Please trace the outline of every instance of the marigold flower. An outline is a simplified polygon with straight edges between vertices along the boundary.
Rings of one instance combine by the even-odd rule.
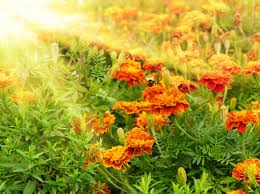
[[[14,81],[12,76],[8,75],[4,72],[0,72],[0,88],[3,88],[12,84]]]
[[[237,164],[236,165],[232,172],[232,177],[240,181],[244,181],[247,183],[248,183],[250,175],[255,177],[258,184],[260,184],[260,160],[256,159],[249,159],[242,162],[241,162]]]
[[[107,186],[105,185],[107,184],[102,184],[104,185],[100,188],[99,184],[97,183],[96,182],[93,186],[93,190],[89,192],[91,192],[91,193],[95,192],[95,194],[110,194],[111,192]]]
[[[251,39],[256,42],[259,42],[260,44],[260,32],[256,33],[255,34],[251,36]]]
[[[142,111],[147,111],[151,110],[151,104],[148,102],[141,102],[135,101],[131,102],[121,101],[117,101],[115,105],[111,108],[114,110],[122,110],[126,112],[126,114],[134,114],[138,113]]]
[[[30,103],[36,100],[34,93],[30,91],[20,91],[22,92],[18,92],[18,93],[11,96],[10,95],[11,100],[12,100],[17,103],[21,103],[23,102]]]
[[[230,84],[232,81],[232,79],[230,75],[229,74],[225,74],[220,72],[207,72],[209,73],[202,74],[200,80],[198,81],[202,84],[207,85],[207,88],[210,90],[214,90],[215,93],[219,93],[224,91],[224,87],[226,86],[230,89],[231,88]]]
[[[146,129],[150,127],[149,124],[148,120],[148,116],[146,112],[142,112],[137,118],[136,120],[136,124],[138,127]],[[155,129],[158,130],[160,129],[160,125],[161,126],[167,125],[166,124],[165,118],[161,115],[155,114],[151,114],[152,119],[153,117],[154,125]]]
[[[192,92],[196,90],[197,90],[197,86],[196,83],[193,82],[189,80],[187,80],[181,76],[170,76],[170,79],[171,85],[175,86],[179,91],[185,93]]]
[[[257,118],[253,111],[249,110],[241,110],[243,111],[233,112],[228,113],[228,117],[225,123],[227,130],[232,130],[233,128],[237,128],[238,131],[242,133],[245,132],[245,131],[247,124],[252,123],[256,124],[257,120]]]
[[[146,152],[148,154],[152,154],[152,147],[154,143],[154,138],[149,136],[149,134],[141,129],[141,128],[136,127],[126,133],[126,144],[129,155],[136,156],[141,156],[142,152]]]
[[[227,61],[220,63],[215,63],[213,66],[215,69],[219,71],[224,73],[228,73],[236,75],[239,75],[241,71],[241,67],[236,63],[230,60],[231,61]]]
[[[243,67],[244,74],[249,76],[256,73],[260,73],[260,60],[256,61],[249,61],[247,65]]]
[[[170,1],[170,2],[167,6],[167,12],[178,15],[183,13],[187,12],[190,8],[186,2],[178,1]]]
[[[213,55],[209,58],[208,63],[213,66],[217,66],[219,64],[223,64],[229,61],[232,61],[232,59],[230,58],[231,57],[225,54],[215,54]]]
[[[158,84],[156,85],[151,87],[147,87],[143,92],[142,96],[145,102],[147,102],[151,103],[151,112],[155,114],[159,114],[166,117],[172,115],[172,114],[176,115],[182,112],[186,111],[189,106],[189,104],[186,100],[183,93],[174,88],[170,88],[168,91],[163,84]]]
[[[256,49],[253,48],[251,49],[246,53],[247,59],[249,61],[256,61],[258,57],[258,53]]]
[[[158,71],[156,70],[160,71],[164,65],[163,64],[159,59],[149,59],[147,60],[146,60],[143,66],[143,69],[146,71]]]
[[[109,127],[114,124],[115,120],[115,116],[109,113],[105,113],[103,119],[103,124],[101,124],[101,122],[99,118],[96,118],[92,120],[88,123],[88,126],[90,126],[90,128],[93,128],[96,135],[99,136],[101,134],[108,133]]]
[[[100,153],[101,153],[97,145],[95,144],[91,144],[90,143],[88,152],[85,152],[84,154],[87,158],[87,159],[84,163],[84,168],[88,168],[89,164],[92,163],[99,163],[101,159]]]
[[[121,65],[117,71],[113,74],[113,78],[120,80],[128,81],[127,82],[130,87],[132,87],[135,85],[133,84],[141,85],[141,84],[144,80],[145,77],[144,72],[141,67],[141,63],[130,60],[127,60],[126,62]]]
[[[130,155],[127,147],[119,146],[115,146],[108,150],[103,151],[101,154],[102,159],[104,167],[112,167],[117,170],[123,169],[121,170],[125,171],[127,166],[128,166],[128,163],[132,157],[131,153]]]
[[[252,106],[252,111],[253,111],[257,118],[257,123],[259,126],[260,122],[260,103],[256,101],[255,102],[251,102]]]
[[[234,190],[227,193],[228,194],[247,194],[247,192],[242,191],[244,190],[239,189],[238,190]]]

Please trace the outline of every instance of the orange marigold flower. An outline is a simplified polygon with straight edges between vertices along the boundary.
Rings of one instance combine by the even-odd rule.
[[[238,190],[234,190],[227,193],[228,194],[247,194],[247,192],[242,191],[244,190],[239,189]]]
[[[260,32],[259,32],[257,33],[256,33],[253,35],[251,37],[252,40],[260,43]]]
[[[14,102],[18,103],[27,102],[25,103],[30,103],[36,100],[34,93],[30,91],[22,91],[18,93],[11,96],[10,97]]]
[[[170,79],[171,85],[175,86],[179,91],[185,93],[192,92],[196,90],[197,90],[197,86],[196,83],[193,82],[189,80],[187,80],[181,76],[170,76]]]
[[[126,144],[129,155],[137,156],[141,156],[142,152],[146,152],[148,154],[152,154],[152,147],[155,141],[153,137],[150,137],[148,133],[142,130],[141,128],[136,127],[126,133]]]
[[[4,72],[0,72],[0,88],[3,88],[12,84],[14,81],[12,76],[7,74]]]
[[[136,124],[138,127],[146,129],[149,128],[149,124],[147,116],[147,113],[146,112],[142,112],[137,118],[136,120]],[[154,125],[155,129],[158,130],[160,129],[160,125],[161,126],[167,125],[166,124],[165,118],[161,115],[155,114],[151,114],[152,119],[153,117]]]
[[[253,111],[257,118],[257,123],[259,126],[260,122],[260,103],[256,101],[255,102],[251,102],[252,106],[252,111]]]
[[[214,90],[215,93],[219,93],[224,91],[224,87],[226,86],[230,89],[231,88],[230,84],[232,81],[231,75],[230,74],[226,74],[219,72],[207,72],[209,73],[202,74],[202,75],[199,81],[202,84],[207,85],[207,88],[210,90]]]
[[[257,50],[252,48],[253,49],[250,49],[246,54],[248,62],[249,61],[256,61],[258,57],[258,53]]]
[[[241,71],[241,67],[239,65],[232,61],[226,61],[226,62],[218,64],[214,66],[215,69],[220,71],[224,73],[228,73],[236,75],[239,75]]]
[[[256,178],[257,183],[260,184],[260,160],[256,159],[249,159],[242,162],[241,162],[237,164],[236,165],[232,172],[232,177],[240,181],[245,181],[247,183],[249,180],[249,176],[252,175]]]
[[[253,111],[249,110],[241,110],[243,111],[233,112],[228,113],[228,117],[225,123],[227,130],[232,130],[233,128],[237,128],[238,131],[242,133],[245,132],[245,131],[247,124],[252,123],[256,124],[257,120],[257,118]]]
[[[249,76],[255,73],[260,73],[260,60],[256,61],[249,61],[247,65],[243,67],[245,68],[243,70],[245,75],[249,75]]]
[[[127,166],[128,166],[128,163],[132,157],[133,156],[129,154],[128,149],[127,147],[119,146],[115,146],[108,150],[103,151],[101,154],[102,159],[104,167],[112,167],[117,170],[123,169],[121,170],[125,171]]]
[[[121,65],[117,71],[113,74],[113,78],[120,80],[128,81],[127,82],[130,87],[132,87],[135,85],[133,84],[141,85],[141,84],[144,80],[145,77],[144,72],[141,67],[141,63],[130,60],[127,60],[126,62]]]
[[[122,110],[126,112],[126,114],[134,114],[138,113],[142,111],[149,111],[151,108],[151,104],[148,102],[141,102],[135,101],[131,102],[121,101],[117,101],[115,105],[111,108],[114,110]]]
[[[89,164],[92,163],[99,163],[101,158],[100,153],[101,153],[97,145],[95,144],[90,144],[89,146],[89,150],[83,154],[87,157],[87,159],[84,163],[84,168],[88,168]]]
[[[143,92],[142,96],[144,100],[145,101],[151,103],[151,109],[152,113],[157,114],[159,114],[166,117],[172,115],[172,114],[176,115],[182,112],[185,112],[189,106],[189,104],[186,100],[183,93],[174,88],[170,88],[168,91],[163,84],[158,84],[156,85],[151,87],[147,87]]]
[[[104,185],[100,188],[99,184],[97,183],[96,182],[93,186],[93,190],[89,192],[91,192],[91,193],[95,192],[95,194],[110,194],[111,192],[107,186],[105,185],[107,184],[102,184]]]
[[[146,60],[143,66],[143,69],[146,71],[156,71],[156,70],[160,71],[164,65],[163,64],[159,59],[149,59],[147,60]]]
[[[114,124],[115,120],[115,116],[109,113],[105,113],[103,119],[103,124],[101,124],[101,122],[99,118],[96,118],[92,120],[88,123],[89,126],[94,129],[95,134],[99,136],[101,134],[108,133],[109,127]]]
[[[183,13],[187,12],[190,8],[186,2],[178,1],[170,1],[168,5],[167,6],[167,12],[178,15]]]

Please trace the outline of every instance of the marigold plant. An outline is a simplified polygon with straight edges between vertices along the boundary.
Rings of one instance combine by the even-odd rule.
[[[247,65],[245,66],[244,66],[243,70],[244,74],[249,76],[255,74],[260,73],[260,60],[256,61],[249,61]]]

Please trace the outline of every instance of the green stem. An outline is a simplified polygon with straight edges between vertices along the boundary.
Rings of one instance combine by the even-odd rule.
[[[176,127],[180,130],[190,139],[197,142],[198,140],[193,137],[184,130],[178,123],[176,119],[174,119],[174,123]]]
[[[227,95],[228,89],[225,85],[225,88],[224,93],[223,100],[222,104],[225,105],[225,100]]]
[[[244,133],[240,136],[242,136],[242,155],[245,160],[247,158],[246,153],[245,143],[246,139],[245,133]]]

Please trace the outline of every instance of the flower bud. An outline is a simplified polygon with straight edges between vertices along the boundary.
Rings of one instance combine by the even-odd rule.
[[[178,173],[177,178],[180,184],[182,185],[186,185],[187,178],[185,169],[183,167],[179,167],[178,169]]]
[[[123,128],[118,128],[117,131],[117,133],[120,143],[124,143],[125,139],[125,134]]]
[[[235,110],[235,109],[237,102],[237,98],[233,98],[235,97],[231,98],[230,103],[230,109],[231,111]]]
[[[220,108],[220,115],[222,120],[225,121],[227,118],[228,112],[228,108],[224,105],[223,104]]]

